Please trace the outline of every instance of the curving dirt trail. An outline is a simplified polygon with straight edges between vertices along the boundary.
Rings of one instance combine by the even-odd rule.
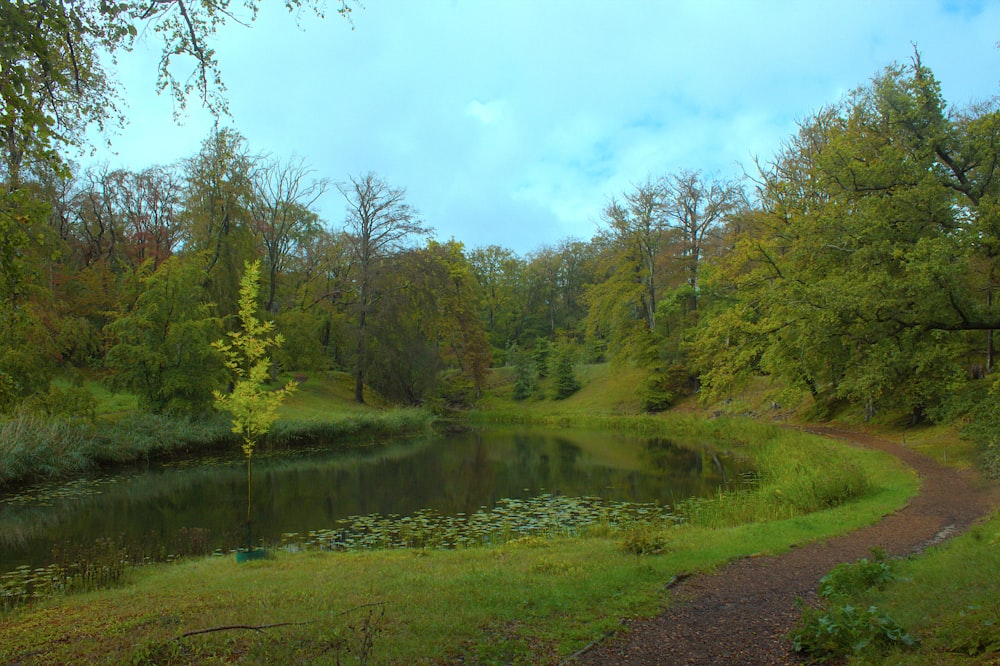
[[[974,474],[956,471],[902,446],[864,434],[817,427],[810,431],[892,453],[917,471],[923,483],[919,493],[907,506],[876,524],[839,537],[793,549],[781,555],[750,558],[732,562],[711,575],[694,575],[671,589],[672,604],[659,617],[628,622],[622,631],[577,657],[573,664],[672,665],[759,665],[800,663],[785,638],[798,617],[795,598],[813,599],[820,578],[837,564],[868,556],[872,547],[881,546],[891,557],[912,554],[964,530],[995,507],[1000,499],[997,487],[986,487]]]

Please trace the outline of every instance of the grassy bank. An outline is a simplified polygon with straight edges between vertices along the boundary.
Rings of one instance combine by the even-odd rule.
[[[220,663],[233,661],[287,663],[558,663],[616,627],[623,617],[656,614],[670,598],[664,582],[686,573],[713,568],[733,558],[773,552],[861,527],[904,505],[919,485],[914,475],[889,456],[747,419],[702,419],[681,414],[652,417],[638,415],[632,395],[636,377],[604,367],[583,368],[584,389],[567,400],[511,401],[502,377],[470,420],[476,425],[526,424],[623,430],[699,444],[754,459],[759,472],[750,488],[676,507],[686,522],[650,521],[621,525],[593,524],[574,536],[557,531],[484,547],[353,552],[274,552],[274,558],[237,566],[230,557],[200,558],[128,571],[122,587],[56,597],[0,616],[0,663]],[[983,663],[1000,653],[996,571],[1000,566],[1000,518],[923,556],[901,563],[895,584],[857,599],[856,604],[877,604],[924,641],[922,649],[860,663]],[[290,433],[321,429],[332,414],[361,419],[371,412],[350,402],[342,386],[306,382],[285,418]],[[952,465],[969,466],[974,452],[949,429],[895,430],[882,425],[877,432]],[[754,410],[750,403],[735,413]]]
[[[109,392],[98,384],[89,382],[86,387],[95,398],[96,407],[90,416],[51,416],[25,410],[0,421],[0,489],[35,480],[67,477],[105,466],[125,464],[141,460],[239,447],[224,415],[213,413],[198,418],[153,414],[140,410],[131,396]],[[399,408],[383,409],[357,404],[347,397],[344,376],[332,374],[325,377],[309,377],[282,407],[273,430],[261,444],[262,448],[289,446],[313,441],[336,442],[362,442],[373,437],[414,432],[428,428],[433,416],[424,410]]]
[[[892,459],[881,454],[751,422],[721,421],[708,424],[693,419],[657,420],[663,436],[718,438],[716,446],[759,456],[764,465],[757,489],[690,506],[686,524],[636,524],[622,527],[592,526],[576,537],[535,535],[492,547],[402,551],[277,553],[276,558],[239,566],[226,556],[137,569],[123,587],[55,599],[7,613],[0,631],[0,662],[216,663],[239,659],[252,661],[334,663],[371,658],[369,663],[431,663],[464,659],[477,663],[557,663],[616,626],[621,617],[656,613],[668,598],[663,583],[682,573],[711,568],[734,557],[780,551],[796,543],[830,536],[872,521],[902,505],[918,485],[915,478]],[[820,459],[846,469],[864,470],[865,488],[846,499],[822,489],[818,473],[803,481],[806,461]],[[810,499],[827,508],[810,512],[803,503]]]

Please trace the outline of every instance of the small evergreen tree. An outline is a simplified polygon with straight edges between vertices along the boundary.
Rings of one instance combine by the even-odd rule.
[[[554,357],[554,364],[552,393],[554,399],[559,400],[564,399],[572,395],[580,389],[581,385],[575,374],[574,366],[575,360],[575,351],[570,345],[562,345],[556,351]]]
[[[541,338],[536,341],[533,357],[534,364],[537,371],[537,378],[544,378],[548,376],[549,365],[552,349],[548,339]]]
[[[509,347],[508,356],[515,369],[515,381],[512,396],[514,400],[523,400],[532,396],[537,389],[537,372],[531,357],[526,351],[519,349],[515,343]]]

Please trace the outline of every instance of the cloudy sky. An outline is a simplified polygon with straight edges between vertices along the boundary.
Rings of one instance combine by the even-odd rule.
[[[222,123],[240,130],[254,151],[305,159],[319,177],[338,181],[371,171],[401,188],[441,241],[454,237],[470,247],[498,244],[524,254],[567,238],[591,239],[607,199],[648,178],[694,168],[722,178],[736,177],[754,156],[768,159],[795,130],[797,122],[866,82],[889,63],[910,61],[914,43],[941,82],[945,98],[956,108],[1000,93],[1000,0],[419,0],[366,0],[353,11],[353,25],[337,17],[289,16],[277,0],[267,0],[254,27],[226,26],[214,43],[229,92],[231,116]],[[155,94],[156,41],[151,37],[148,46],[123,57],[117,70],[124,87],[131,121],[100,158],[132,169],[173,162],[195,154],[214,121],[194,104],[180,125],[174,122],[171,100]],[[336,227],[344,220],[344,202],[335,187],[318,203],[322,217]]]

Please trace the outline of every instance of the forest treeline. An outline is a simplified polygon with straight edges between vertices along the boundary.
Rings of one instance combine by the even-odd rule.
[[[0,205],[0,410],[73,403],[72,391],[52,379],[93,377],[139,396],[143,408],[156,413],[200,414],[212,408],[212,392],[228,380],[214,342],[236,326],[240,277],[251,260],[262,263],[261,310],[285,339],[273,358],[275,372],[348,371],[354,378],[357,401],[370,390],[395,403],[474,403],[493,365],[515,366],[519,398],[534,395],[533,377],[568,363],[610,361],[644,368],[647,380],[636,388],[644,408],[655,412],[696,391],[708,399],[721,399],[753,376],[769,375],[787,387],[782,402],[811,397],[819,413],[854,404],[870,417],[880,412],[905,412],[913,422],[964,419],[994,454],[998,399],[992,383],[1000,318],[994,303],[1000,259],[1000,111],[996,99],[962,108],[949,108],[938,82],[918,54],[801,121],[796,134],[733,182],[696,169],[646,176],[622,192],[611,193],[592,239],[569,238],[521,256],[504,246],[468,247],[459,239],[437,240],[401,186],[370,172],[332,181],[295,157],[259,154],[237,129],[217,127],[188,159],[135,172],[106,165],[75,166],[62,155],[94,118],[107,118],[108,82],[98,62],[82,60],[88,42],[59,41],[65,25],[40,13],[36,23],[16,28],[49,43],[48,51],[25,39],[22,53],[5,53],[2,186]],[[124,18],[94,26],[90,47],[135,35]],[[315,202],[327,193],[341,196],[346,214],[339,220],[321,220]],[[211,83],[195,77],[196,93],[208,99]],[[72,101],[96,104],[67,114]],[[0,2],[5,13],[27,8]]]

